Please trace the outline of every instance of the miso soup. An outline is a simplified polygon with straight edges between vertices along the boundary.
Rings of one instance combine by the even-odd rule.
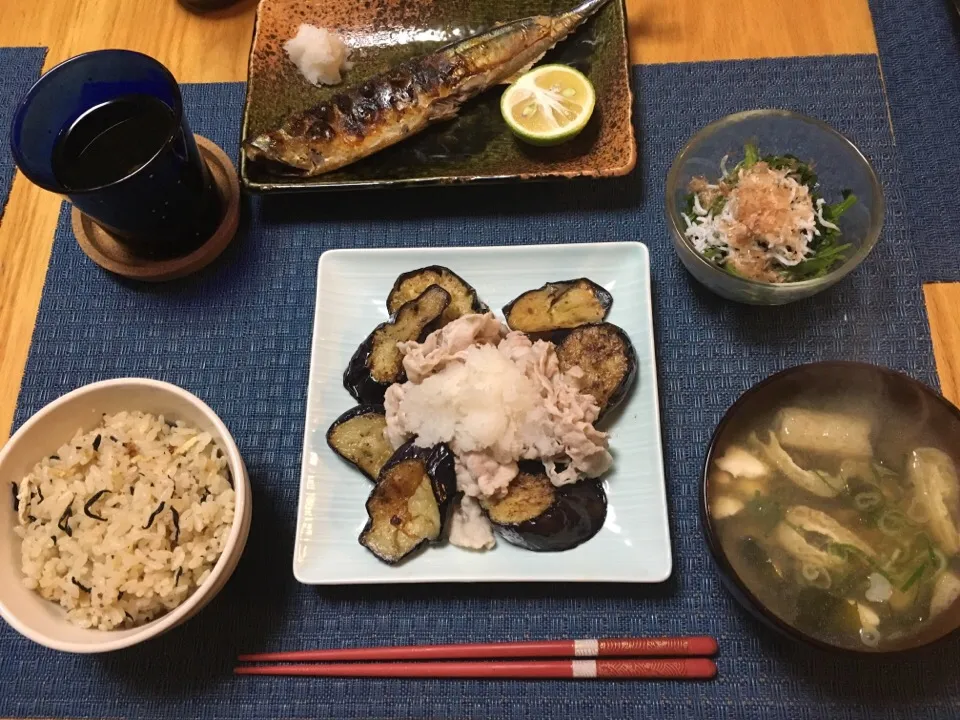
[[[807,366],[788,373],[744,397],[721,427],[707,466],[706,510],[722,554],[750,593],[780,620],[826,644],[862,651],[896,650],[926,643],[955,628],[960,620],[956,601],[960,593],[960,484],[958,478],[960,411],[894,373],[877,368],[839,363]]]

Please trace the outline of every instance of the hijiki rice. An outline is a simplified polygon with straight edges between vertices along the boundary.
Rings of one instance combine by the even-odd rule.
[[[136,626],[161,616],[184,602],[210,575],[225,546],[233,522],[236,499],[227,460],[209,433],[138,411],[104,415],[100,424],[89,432],[78,431],[70,441],[35,466],[22,480],[11,484],[18,523],[14,530],[21,539],[21,563],[25,586],[65,608],[68,619],[81,627],[105,630]]]

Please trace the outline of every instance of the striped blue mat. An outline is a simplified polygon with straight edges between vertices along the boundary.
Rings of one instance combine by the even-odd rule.
[[[235,575],[218,599],[187,625],[144,646],[102,657],[71,657],[35,647],[6,628],[0,629],[0,716],[187,718],[230,720],[263,717],[520,718],[621,717],[767,719],[956,718],[960,707],[960,679],[954,667],[960,643],[952,642],[895,665],[837,658],[789,644],[758,625],[723,591],[702,540],[697,515],[698,474],[709,435],[725,408],[747,387],[774,371],[809,360],[843,358],[881,362],[934,384],[934,370],[917,266],[876,57],[846,57],[652,66],[634,69],[641,162],[635,174],[619,180],[252,199],[244,209],[244,230],[219,263],[192,278],[153,288],[119,281],[89,264],[70,235],[66,207],[61,217],[17,413],[17,424],[65,390],[98,379],[126,375],[150,376],[180,384],[208,401],[231,428],[249,465],[256,509],[249,544]],[[541,243],[637,239],[651,248],[670,513],[676,572],[662,586],[545,586],[509,585],[307,588],[293,581],[291,565],[317,257],[330,248]],[[886,190],[890,210],[881,242],[866,263],[839,286],[809,301],[774,310],[727,304],[694,285],[673,254],[663,217],[662,183],[672,157],[695,130],[723,114],[759,106],[789,107],[820,117],[851,137],[874,160]],[[712,634],[721,642],[720,677],[711,683],[506,682],[271,679],[237,679],[229,673],[237,652],[324,646],[692,633]],[[231,85],[186,86],[185,95],[192,126],[236,155],[243,86]]]
[[[912,242],[916,250],[922,281],[960,281],[960,19],[954,0],[870,0],[872,13],[901,164],[902,182]]]
[[[17,106],[19,102],[39,76],[47,52],[46,48],[0,48],[0,220],[6,204],[12,183],[15,167],[10,150],[8,138],[9,129]]]

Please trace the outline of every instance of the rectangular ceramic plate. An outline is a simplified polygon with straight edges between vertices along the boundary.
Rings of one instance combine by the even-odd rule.
[[[627,242],[576,245],[365,250],[331,250],[320,257],[293,574],[300,582],[311,584],[550,581],[577,582],[660,582],[669,576],[672,565],[667,516],[656,376],[648,251],[642,243]],[[558,553],[534,553],[499,541],[495,549],[476,554],[450,545],[434,546],[394,568],[376,559],[356,540],[367,520],[364,503],[372,487],[370,481],[328,449],[325,431],[340,414],[357,404],[342,386],[342,372],[356,348],[376,325],[388,319],[384,301],[398,274],[427,265],[448,266],[476,288],[481,298],[496,311],[522,292],[549,282],[586,276],[611,291],[615,301],[608,319],[626,330],[637,352],[639,368],[636,385],[608,422],[615,465],[603,482],[610,501],[605,525],[595,537],[575,549]]]
[[[555,148],[536,148],[517,141],[501,118],[499,107],[501,88],[492,88],[465,105],[456,119],[435,125],[417,135],[345,168],[313,178],[283,177],[241,157],[240,174],[245,187],[258,193],[427,184],[625,175],[636,163],[636,142],[631,121],[632,102],[623,0],[614,0],[542,59],[572,65],[584,72],[595,86],[597,99],[594,116],[579,137]],[[250,138],[280,125],[285,117],[329,99],[333,94],[413,57],[426,54],[447,43],[481,32],[493,24],[533,15],[564,12],[578,5],[578,0],[370,0],[344,3],[333,0],[260,0],[251,55],[243,134]],[[301,22],[337,31],[350,47],[353,66],[340,86],[320,88],[309,85],[286,55],[282,43],[294,36]]]

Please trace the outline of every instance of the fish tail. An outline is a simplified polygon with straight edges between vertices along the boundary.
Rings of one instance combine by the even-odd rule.
[[[572,16],[581,20],[585,20],[597,12],[607,4],[610,0],[584,0],[581,4],[564,14],[566,16]]]

